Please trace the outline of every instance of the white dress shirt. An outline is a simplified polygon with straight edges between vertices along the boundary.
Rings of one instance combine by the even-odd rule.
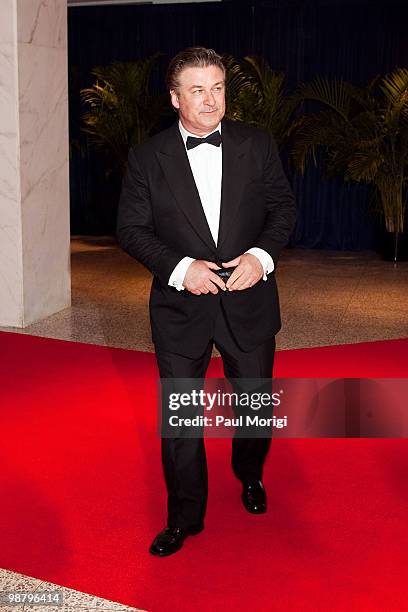
[[[222,144],[218,147],[207,143],[203,143],[186,151],[192,172],[206,218],[215,243],[217,245],[221,203],[222,165]],[[184,290],[183,282],[188,268],[195,259],[190,257],[184,257],[174,269],[169,279],[168,284],[180,290]],[[272,258],[264,249],[254,247],[245,252],[255,255],[259,259],[264,271],[263,279],[267,281],[267,275],[274,270],[274,264]],[[185,146],[188,135],[197,138],[197,135],[188,132],[179,120],[179,127]],[[217,130],[221,131],[221,122],[215,130],[211,130],[209,134]]]

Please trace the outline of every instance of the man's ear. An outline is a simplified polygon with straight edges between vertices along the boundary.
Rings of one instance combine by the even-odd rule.
[[[179,99],[176,90],[172,89],[174,90],[170,90],[171,102],[174,108],[179,109]]]

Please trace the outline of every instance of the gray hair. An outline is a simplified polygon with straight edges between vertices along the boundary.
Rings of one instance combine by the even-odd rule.
[[[216,66],[220,68],[225,76],[226,70],[222,57],[213,50],[203,47],[190,47],[178,53],[170,62],[167,70],[166,79],[166,86],[168,91],[175,90],[180,86],[179,77],[181,72],[188,67],[199,67]]]

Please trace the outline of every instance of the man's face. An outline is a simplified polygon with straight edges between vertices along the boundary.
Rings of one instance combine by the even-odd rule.
[[[179,75],[180,86],[175,90],[171,90],[171,100],[174,107],[178,109],[179,117],[186,130],[198,136],[204,136],[215,129],[225,114],[225,82],[223,70],[216,66],[209,66],[205,67],[186,67]]]

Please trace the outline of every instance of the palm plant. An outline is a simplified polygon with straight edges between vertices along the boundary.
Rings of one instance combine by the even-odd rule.
[[[278,144],[282,144],[287,136],[290,120],[298,102],[293,96],[286,95],[284,89],[285,74],[274,72],[267,62],[259,58],[247,56],[240,62],[230,56],[226,58],[227,76],[226,82],[227,96],[227,115],[230,119],[241,121],[254,126],[259,127],[273,134]]]
[[[131,62],[115,62],[105,67],[95,67],[92,71],[92,75],[96,78],[96,82],[90,87],[81,90],[81,98],[90,109],[82,116],[83,124],[83,131],[88,134],[90,142],[98,149],[109,153],[110,162],[113,168],[123,173],[126,167],[129,148],[133,145],[140,143],[147,139],[151,130],[157,123],[164,105],[163,97],[151,95],[149,91],[149,83],[151,71],[160,54],[156,54],[148,58]]]
[[[404,229],[404,213],[408,176],[408,69],[398,67],[389,75],[382,78],[378,77],[365,88],[358,88],[344,81],[319,78],[308,84],[301,85],[298,94],[303,101],[313,101],[323,107],[317,112],[301,115],[294,123],[291,129],[293,140],[292,158],[297,169],[303,173],[310,154],[316,163],[316,152],[322,150],[327,176],[340,176],[347,181],[365,182],[374,185],[384,216],[387,232],[402,233]]]

